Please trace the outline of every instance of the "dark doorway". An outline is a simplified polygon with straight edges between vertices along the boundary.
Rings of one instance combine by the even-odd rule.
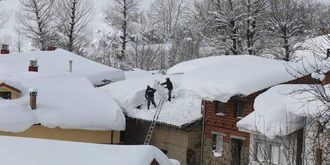
[[[243,140],[237,139],[232,139],[231,144],[231,155],[232,153],[231,165],[240,165],[241,163],[241,152],[243,144]]]
[[[0,92],[0,97],[4,99],[8,99],[6,100],[11,99],[11,92]]]

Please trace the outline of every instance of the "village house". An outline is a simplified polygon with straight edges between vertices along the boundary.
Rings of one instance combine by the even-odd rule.
[[[315,79],[320,79],[319,84],[288,84],[275,86],[269,89],[257,97],[253,106],[255,111],[245,117],[236,124],[240,131],[251,133],[250,140],[250,151],[249,164],[257,164],[269,162],[273,164],[284,165],[290,164],[303,165],[307,165],[311,164],[320,165],[329,163],[330,129],[330,125],[328,122],[330,114],[328,104],[327,106],[322,98],[316,98],[329,92],[330,74],[329,72],[325,74],[315,73],[312,74]]]
[[[149,144],[158,147],[168,156],[179,161],[183,165],[189,164],[190,165],[200,164],[200,156],[201,122],[201,100],[195,97],[185,96],[180,91],[180,76],[172,75],[165,76],[156,74],[154,75],[137,71],[139,73],[134,73],[130,72],[126,80],[114,83],[103,87],[104,90],[110,94],[123,109],[126,117],[126,129],[122,136],[124,144],[144,144],[147,134],[147,132],[154,117],[156,109],[152,105],[150,110],[147,110],[147,108],[144,95],[147,85],[150,85],[156,89],[155,98],[157,106],[162,106],[158,120]],[[160,100],[165,98],[168,95],[166,89],[159,85],[158,82],[163,82],[168,76],[174,84],[173,99],[171,102],[166,101],[163,105],[159,105]]]
[[[323,126],[322,118],[325,117],[325,118],[329,117],[329,112],[326,107],[322,106],[322,101],[306,101],[316,96],[311,93],[313,89],[310,84],[286,84],[273,87],[257,97],[254,106],[255,111],[245,117],[237,123],[237,127],[242,131],[247,132],[251,134],[249,147],[250,149],[249,164],[271,163],[272,164],[285,165],[289,164],[304,165],[314,164],[319,165],[326,164],[329,160],[329,143],[330,139],[329,128],[329,124]],[[322,114],[321,117],[317,115]]]
[[[156,147],[145,145],[133,146],[135,145],[117,145],[91,144],[76,142],[72,142],[49,140],[29,138],[11,137],[0,136],[0,145],[1,163],[8,165],[18,164],[31,165],[56,165],[60,164],[73,165],[89,165],[93,164],[98,165],[108,165],[112,164],[117,165],[131,165],[135,164],[140,165],[180,165],[176,160],[170,159]]]
[[[46,51],[17,54],[4,54],[0,55],[0,109],[1,116],[0,127],[0,135],[18,136],[61,140],[109,144],[112,143],[120,143],[120,131],[125,130],[125,118],[120,108],[117,104],[110,96],[94,86],[99,86],[103,84],[105,80],[115,82],[124,79],[124,71],[112,68],[102,65],[61,49],[53,51]]]
[[[253,111],[253,103],[256,96],[257,96],[268,88],[278,84],[287,83],[299,83],[301,82],[312,83],[316,82],[308,74],[295,76],[289,73],[286,64],[297,69],[302,69],[300,63],[294,63],[252,56],[216,56],[214,57],[202,58],[181,63],[169,69],[166,76],[158,75],[137,77],[108,85],[102,88],[110,94],[124,111],[127,119],[127,128],[122,137],[125,142],[129,144],[143,144],[146,138],[148,129],[155,113],[155,109],[147,110],[144,94],[147,85],[150,85],[157,90],[155,98],[157,103],[168,92],[158,84],[168,77],[174,82],[173,101],[165,103],[157,120],[157,126],[154,131],[150,144],[154,145],[161,149],[170,156],[178,160],[183,164],[229,164],[244,164],[248,163],[249,154],[250,134],[239,130],[235,124],[242,118]],[[201,120],[204,114],[204,120]]]
[[[311,78],[307,72],[303,75],[294,75],[288,72],[288,68],[293,68],[296,70],[303,70],[301,63],[285,62],[277,60],[251,56],[216,56],[184,62],[173,67],[167,72],[170,74],[183,74],[181,81],[182,90],[184,90],[203,99],[203,123],[202,129],[203,135],[202,142],[202,160],[203,164],[213,164],[236,165],[249,163],[249,154],[250,134],[239,130],[236,125],[241,119],[253,111],[253,104],[256,97],[267,89],[277,84],[290,83],[316,83],[317,81]]]

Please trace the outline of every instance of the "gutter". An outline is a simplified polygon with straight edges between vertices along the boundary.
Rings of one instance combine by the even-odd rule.
[[[202,109],[201,107],[202,115],[202,124],[201,139],[201,150],[200,161],[200,165],[203,165],[203,161],[204,149],[204,135],[205,129],[204,131],[205,123],[205,102],[203,99],[202,104]]]

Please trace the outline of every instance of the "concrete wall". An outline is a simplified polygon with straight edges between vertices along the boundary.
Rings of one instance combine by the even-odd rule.
[[[121,143],[120,142],[120,132],[116,131],[113,131],[113,136],[111,136],[112,132],[112,131],[93,131],[85,130],[71,129],[49,128],[44,127],[40,125],[34,125],[29,129],[24,132],[20,133],[14,133],[4,132],[0,131],[0,135],[9,136],[27,137],[36,138],[48,139],[59,140],[71,141],[82,142],[96,143],[103,144],[111,144],[111,141],[115,144]],[[112,141],[110,138],[113,137]]]

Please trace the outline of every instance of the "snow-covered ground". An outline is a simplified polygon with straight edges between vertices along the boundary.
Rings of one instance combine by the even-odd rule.
[[[161,98],[167,100],[167,90],[163,87],[158,84],[158,82],[165,82],[165,78],[168,77],[170,78],[174,86],[173,95],[175,98],[170,102],[166,101],[160,114],[158,121],[161,123],[168,124],[173,126],[180,127],[186,124],[196,121],[202,117],[201,110],[201,99],[192,96],[188,96],[182,91],[181,82],[181,75],[170,75],[164,76],[157,74],[156,75],[144,76],[137,78],[133,78],[126,80],[114,83],[102,88],[109,93],[124,110],[124,113],[128,116],[134,118],[146,120],[152,120],[156,109],[151,105],[149,110],[147,110],[146,100],[144,96],[147,85],[149,85],[157,90],[155,94],[155,99],[157,106]],[[141,106],[138,108],[136,107]]]
[[[161,165],[180,165],[178,161],[169,159],[164,153],[155,147],[142,145],[138,146],[120,145],[107,145],[71,142],[45,140],[28,138],[10,137],[0,136],[0,147],[1,163],[8,165],[85,165],[131,165],[135,164],[140,165],[146,165],[151,163],[154,159]]]
[[[28,68],[30,60],[38,60],[39,72],[44,74],[48,74],[77,75],[86,76],[94,85],[102,84],[102,80],[107,79],[107,80],[116,81],[122,80],[125,78],[124,73],[122,70],[117,69],[106,66],[87,59],[67,51],[60,49],[55,50],[57,51],[38,51],[26,53],[3,55],[0,56],[0,73],[2,76],[9,75],[7,76],[21,74],[28,71]],[[69,72],[70,65],[69,64],[69,60],[73,61],[72,69],[73,67],[72,73]]]
[[[287,135],[301,128],[304,124],[304,117],[319,116],[324,113],[327,108],[321,101],[315,98],[317,96],[311,91],[314,91],[312,86],[300,84],[294,85],[279,85],[271,88],[265,92],[261,94],[255,99],[254,106],[255,111],[251,113],[239,121],[237,124],[240,130],[244,131],[253,132],[257,131],[265,135],[270,138],[273,138],[278,135],[280,136]],[[329,85],[325,89],[329,90]]]

